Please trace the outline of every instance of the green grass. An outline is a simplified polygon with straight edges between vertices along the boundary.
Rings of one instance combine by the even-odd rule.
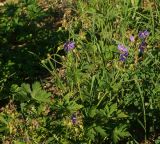
[[[0,33],[0,43],[1,47],[0,54],[1,75],[0,84],[1,102],[6,104],[1,108],[0,119],[0,138],[2,143],[40,143],[77,144],[133,143],[154,143],[158,144],[160,131],[159,123],[160,105],[160,91],[159,76],[160,66],[159,40],[160,30],[159,17],[160,1],[134,0],[88,0],[68,1],[60,3],[57,2],[48,4],[49,8],[44,10],[43,6],[39,6],[35,0],[21,2],[17,5],[6,5],[1,12],[0,27],[2,30]],[[69,41],[75,42],[75,48],[67,52],[64,49],[64,43]],[[149,35],[142,39],[138,37],[139,32],[145,30],[149,31]],[[127,52],[118,50],[118,45],[123,45],[128,51],[128,56],[123,56]],[[139,52],[143,40],[147,43],[142,53]],[[134,34],[135,42],[130,42],[130,36]],[[122,55],[125,60],[121,61]]]

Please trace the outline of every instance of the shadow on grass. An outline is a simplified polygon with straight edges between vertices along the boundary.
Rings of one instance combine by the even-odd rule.
[[[41,66],[40,61],[41,60],[46,58],[48,53],[52,54],[56,53],[58,44],[62,43],[68,39],[68,32],[63,30],[58,31],[57,21],[60,21],[63,17],[64,12],[60,9],[49,9],[45,10],[39,6],[35,3],[28,3],[23,2],[18,4],[7,4],[0,12],[0,30],[1,28],[0,35],[0,68],[1,66],[0,73],[0,87],[1,99],[8,98],[10,92],[10,88],[12,84],[20,84],[24,82],[32,83],[33,81],[38,80],[42,77],[49,73]]]

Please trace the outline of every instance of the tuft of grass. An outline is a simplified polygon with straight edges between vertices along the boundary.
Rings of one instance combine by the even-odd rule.
[[[157,116],[160,112],[159,98],[160,88],[159,74],[160,68],[159,45],[159,1],[131,0],[106,0],[98,0],[58,1],[50,2],[42,6],[43,0],[39,3],[33,0],[11,5],[7,5],[1,13],[0,24],[1,29],[0,36],[2,44],[2,49],[0,57],[0,64],[2,67],[0,85],[1,91],[8,89],[8,96],[12,101],[1,109],[0,118],[1,123],[0,128],[0,138],[3,143],[10,142],[21,143],[94,143],[133,143],[152,142],[151,137],[155,135],[154,139],[158,142],[159,126],[160,118]],[[39,82],[31,83],[36,80],[44,69],[48,72],[46,77],[41,81],[46,81],[44,88]],[[139,37],[139,32],[143,33],[146,31],[150,33]],[[18,79],[14,80],[10,79],[10,75]],[[30,83],[26,83],[25,78],[28,77]],[[18,75],[18,68],[20,68],[20,73],[25,75]],[[130,41],[130,36],[133,36],[134,40]],[[40,68],[35,67],[35,62]],[[14,39],[13,34],[17,34]],[[9,87],[5,87],[8,82]],[[22,21],[21,15],[24,16]],[[19,52],[17,56],[15,52]]]

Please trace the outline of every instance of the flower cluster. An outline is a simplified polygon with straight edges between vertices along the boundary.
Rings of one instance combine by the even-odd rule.
[[[140,31],[138,35],[141,40],[142,40],[141,43],[139,47],[139,56],[140,58],[143,54],[144,52],[144,48],[145,49],[147,45],[146,41],[145,41],[148,36],[149,36],[149,32],[146,30],[144,31]]]
[[[141,42],[139,46],[139,57],[141,57],[142,56],[147,45],[146,41],[145,41],[148,36],[149,36],[149,32],[146,30],[142,31],[140,31],[138,35],[138,36],[141,40]],[[124,45],[120,44],[118,44],[118,49],[120,52],[120,61],[125,62],[129,54],[128,50]],[[135,42],[135,38],[132,34],[130,37],[131,38],[129,38],[131,42]]]
[[[65,43],[64,45],[64,49],[67,53],[68,52],[75,48],[75,42],[71,41],[69,41]]]
[[[148,35],[149,37],[149,32],[146,30],[144,31],[140,31],[138,35],[140,39],[144,40],[144,38],[145,40]]]
[[[124,62],[125,60],[126,62],[126,58],[128,57],[128,50],[125,46],[124,48],[124,45],[119,44],[118,47],[119,52],[120,50],[120,61]]]

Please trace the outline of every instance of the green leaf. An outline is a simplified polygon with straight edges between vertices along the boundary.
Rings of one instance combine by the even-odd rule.
[[[49,93],[42,89],[40,83],[39,82],[35,82],[32,86],[32,90],[31,94],[32,98],[38,101],[39,102],[49,102],[50,100],[50,98],[49,98],[51,95],[51,93]]]
[[[29,84],[24,84],[24,82],[21,86],[21,88],[24,92],[29,93],[31,93],[31,89]]]
[[[125,129],[128,129],[126,127],[128,126],[124,125],[119,125],[117,128],[116,126],[113,132],[113,139],[114,143],[118,143],[121,139],[122,138],[124,138],[130,136],[129,132]]]
[[[159,92],[160,92],[160,84],[156,84],[154,89],[153,90],[154,95],[155,94]]]
[[[77,111],[83,107],[83,105],[80,105],[73,101],[67,106],[67,109],[72,112],[76,112]]]
[[[140,121],[142,120],[137,119],[138,122],[144,130],[146,130],[144,124]]]
[[[92,128],[90,128],[87,133],[87,136],[92,140],[96,139],[95,138],[96,133],[94,129]]]
[[[30,96],[31,90],[29,84],[24,84],[24,83],[20,86],[22,87],[18,87],[15,92],[16,94],[15,93],[14,98],[15,100],[23,102],[28,101],[30,100]]]
[[[66,104],[69,104],[70,100],[70,99],[73,94],[74,93],[70,92],[68,93],[64,96],[64,100]]]
[[[0,126],[0,132],[3,132],[8,130],[9,129],[5,126]]]
[[[89,116],[92,118],[96,115],[97,111],[97,109],[94,105],[89,111]]]
[[[113,104],[109,105],[111,106],[106,105],[105,108],[106,112],[108,117],[112,117],[113,113],[117,111],[117,104],[115,103]]]
[[[123,112],[120,110],[118,110],[117,115],[118,118],[125,118],[129,116],[127,115]]]
[[[121,82],[117,83],[115,83],[110,87],[112,87],[114,92],[118,92],[120,89],[122,85],[121,86]]]
[[[37,91],[42,89],[41,86],[42,85],[38,82],[34,82],[32,85],[32,91],[36,90]]]
[[[7,125],[8,123],[4,118],[3,116],[0,116],[0,120],[2,124],[3,123]]]
[[[107,134],[103,128],[99,126],[96,126],[95,128],[96,132],[98,132],[102,137],[106,137]]]

